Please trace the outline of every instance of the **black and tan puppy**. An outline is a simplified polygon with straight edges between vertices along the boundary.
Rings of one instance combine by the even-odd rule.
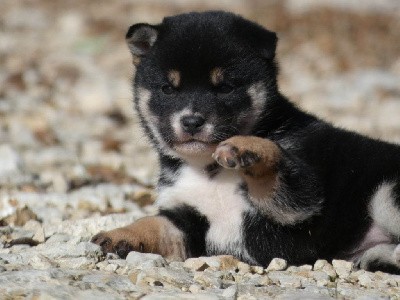
[[[141,219],[129,226],[97,234],[92,241],[108,252],[115,252],[124,258],[130,250],[158,253],[170,258],[181,259],[202,255],[231,254],[249,263],[267,266],[272,257],[281,257],[293,264],[313,263],[318,258],[342,258],[355,260],[362,268],[400,273],[400,247],[396,247],[400,233],[400,147],[339,129],[298,109],[279,93],[277,82],[277,67],[274,60],[277,40],[276,34],[233,14],[222,12],[206,12],[185,14],[166,18],[160,25],[138,24],[131,26],[126,37],[137,70],[134,81],[135,105],[145,132],[158,152],[161,169],[158,187],[159,215]]]

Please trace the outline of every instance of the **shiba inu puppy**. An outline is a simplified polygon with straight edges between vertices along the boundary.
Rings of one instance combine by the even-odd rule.
[[[278,91],[275,55],[277,40],[276,34],[234,14],[214,11],[201,13],[190,13],[165,18],[160,25],[137,24],[130,27],[126,39],[137,71],[134,79],[135,105],[143,128],[158,153],[161,170],[158,185],[158,203],[160,210],[157,216],[145,217],[128,226],[97,234],[92,240],[106,252],[114,252],[123,258],[131,250],[158,253],[172,260],[205,255],[231,254],[248,263],[266,266],[273,257],[282,257],[292,264],[312,263],[319,258],[329,259],[338,258],[354,260],[363,269],[400,273],[400,247],[398,247],[400,232],[400,147],[337,128],[297,108]]]

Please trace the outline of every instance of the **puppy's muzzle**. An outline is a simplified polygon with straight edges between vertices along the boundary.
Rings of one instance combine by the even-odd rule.
[[[194,135],[197,133],[199,133],[202,129],[205,123],[205,119],[201,116],[197,115],[186,115],[188,116],[183,116],[180,120],[181,126],[184,131],[189,134]]]

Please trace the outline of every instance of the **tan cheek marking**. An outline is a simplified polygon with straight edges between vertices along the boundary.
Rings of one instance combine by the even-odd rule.
[[[168,73],[168,79],[172,85],[176,88],[178,88],[180,85],[181,79],[181,75],[179,71],[175,70],[170,70]]]
[[[221,68],[215,68],[211,71],[210,75],[210,79],[213,85],[216,86],[220,84],[223,80],[224,79],[223,72]]]

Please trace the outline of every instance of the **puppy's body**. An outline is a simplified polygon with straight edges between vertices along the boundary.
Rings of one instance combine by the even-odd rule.
[[[136,91],[135,104],[145,130],[159,154],[161,170],[159,182],[159,215],[145,221],[162,228],[150,239],[136,222],[127,229],[119,229],[98,235],[92,240],[101,245],[105,251],[114,251],[123,256],[131,250],[160,253],[175,258],[219,254],[232,254],[249,263],[267,265],[272,257],[282,257],[295,264],[312,263],[319,258],[343,258],[356,260],[363,268],[372,270],[379,269],[394,272],[400,272],[398,241],[400,234],[400,147],[335,128],[329,124],[299,110],[278,92],[274,59],[276,43],[275,34],[232,14],[216,12],[186,14],[168,18],[160,25],[137,24],[130,28],[127,38],[137,69],[134,85]],[[159,232],[175,232],[168,239]]]

